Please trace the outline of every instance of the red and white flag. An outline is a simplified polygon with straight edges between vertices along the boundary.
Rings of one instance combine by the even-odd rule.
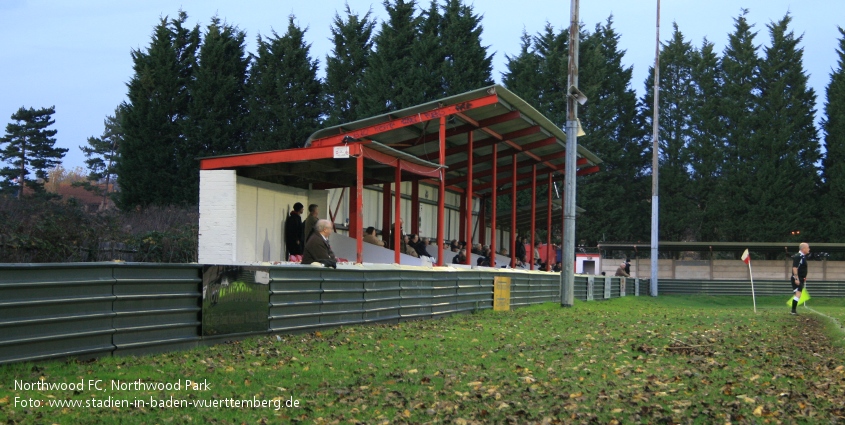
[[[746,249],[742,255],[741,257],[742,261],[748,265],[750,265],[750,258],[748,249]]]

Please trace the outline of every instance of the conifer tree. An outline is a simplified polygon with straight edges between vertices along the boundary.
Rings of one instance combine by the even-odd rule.
[[[375,51],[370,58],[370,65],[364,73],[364,81],[365,95],[362,99],[361,108],[364,116],[374,116],[416,105],[423,102],[424,97],[420,91],[414,70],[418,64],[413,50],[414,44],[419,40],[418,31],[421,19],[415,12],[416,0],[395,0],[394,5],[385,0],[384,4],[388,17],[387,21],[382,22],[379,33],[374,37]]]
[[[165,16],[155,28],[150,45],[146,50],[132,50],[134,75],[128,84],[127,102],[122,105],[123,115],[120,123],[124,133],[124,141],[119,145],[118,182],[120,188],[118,204],[121,208],[130,209],[138,205],[161,205],[180,204],[195,205],[198,200],[198,177],[196,158],[201,153],[187,144],[184,130],[187,124],[190,99],[188,87],[196,65],[196,51],[200,43],[199,25],[189,29],[184,25],[187,20],[187,13],[180,11],[178,17],[169,21]]]
[[[691,178],[689,195],[698,217],[693,233],[697,240],[719,240],[719,229],[724,217],[724,203],[719,190],[722,183],[722,171],[725,141],[725,126],[721,114],[721,104],[723,97],[721,90],[723,84],[720,61],[714,50],[714,44],[705,39],[701,47],[693,56],[692,74],[694,94],[694,103],[691,124],[692,135],[689,144],[689,154]]]
[[[624,52],[618,49],[619,36],[613,27],[613,20],[610,16],[603,25],[596,25],[595,31],[582,37],[579,50],[579,88],[589,99],[585,105],[579,107],[579,119],[587,135],[578,138],[579,145],[585,146],[602,159],[601,172],[578,178],[577,203],[586,210],[581,216],[576,230],[578,240],[586,240],[591,245],[603,240],[626,241],[636,241],[645,238],[648,233],[648,207],[644,173],[647,163],[644,153],[647,140],[637,113],[638,104],[636,94],[632,88],[632,68],[622,65]]]
[[[251,68],[249,83],[249,107],[252,132],[248,144],[249,152],[302,147],[309,136],[320,127],[323,103],[321,83],[317,76],[318,60],[310,58],[310,44],[306,44],[304,37],[305,32],[294,23],[294,16],[290,16],[286,33],[282,37],[275,33],[266,39],[259,36],[257,56]]]
[[[244,152],[246,147],[246,93],[245,88],[249,58],[245,52],[245,33],[237,28],[221,22],[218,17],[213,17],[206,30],[204,39],[198,53],[198,64],[189,88],[191,96],[188,111],[189,119],[186,123],[185,132],[189,144],[202,156],[209,156]]]
[[[518,96],[530,103],[537,109],[539,105],[537,102],[543,81],[539,78],[540,60],[539,56],[534,52],[533,43],[533,38],[523,31],[521,38],[520,51],[518,55],[514,56],[505,55],[506,59],[506,70],[502,75],[502,79],[503,85]]]
[[[722,220],[717,230],[720,240],[731,241],[758,241],[747,225],[749,215],[748,204],[751,200],[751,194],[758,189],[750,186],[753,173],[755,149],[752,139],[756,130],[755,114],[760,88],[758,48],[754,40],[757,34],[746,20],[747,10],[743,11],[734,21],[734,31],[729,36],[728,44],[722,56],[723,86],[720,104],[725,132],[724,163],[720,189],[721,197],[724,207]]]
[[[697,215],[694,203],[690,199],[690,177],[687,171],[690,163],[689,152],[689,144],[693,134],[691,121],[694,111],[694,82],[692,78],[694,49],[690,43],[685,40],[677,25],[673,24],[673,33],[670,41],[664,45],[660,55],[660,113],[659,117],[660,129],[659,135],[660,151],[659,160],[660,240],[681,241],[695,239],[694,230],[701,218]],[[646,86],[645,110],[649,121],[653,115],[653,94],[650,89],[653,85],[653,67],[649,74]]]
[[[368,67],[373,46],[372,34],[375,26],[375,21],[371,18],[369,10],[363,17],[354,14],[347,4],[345,11],[346,20],[336,13],[331,30],[334,47],[331,54],[326,57],[326,76],[323,87],[326,103],[325,111],[327,115],[325,125],[331,126],[350,122],[367,117],[362,114],[360,103],[364,95],[363,86],[363,74]]]
[[[767,26],[771,37],[771,45],[765,48],[765,55],[760,67],[761,90],[756,112],[758,127],[752,139],[757,152],[754,164],[754,175],[751,182],[754,190],[750,195],[748,225],[756,239],[762,241],[775,241],[782,240],[793,231],[801,231],[800,239],[813,238],[816,224],[816,215],[808,212],[818,211],[817,194],[819,183],[819,173],[816,165],[820,158],[820,149],[817,131],[814,124],[815,106],[815,93],[807,84],[808,78],[803,68],[803,49],[798,47],[802,37],[796,37],[789,28],[791,17],[787,14],[784,18]],[[792,204],[794,200],[801,204],[797,209]]]
[[[826,88],[825,117],[822,121],[822,127],[825,134],[825,144],[826,152],[822,163],[823,167],[824,187],[823,201],[824,205],[821,219],[827,232],[819,232],[817,237],[824,242],[836,242],[845,239],[845,217],[842,213],[845,209],[845,30],[839,27],[840,35],[838,53],[838,67],[830,74],[830,82]]]
[[[444,57],[443,62],[442,76],[444,95],[449,96],[458,94],[493,84],[492,73],[492,54],[488,55],[486,46],[482,46],[481,39],[483,28],[481,24],[481,16],[473,13],[473,6],[464,4],[463,0],[446,0],[442,7],[443,11],[440,35]]]
[[[447,47],[443,37],[443,24],[444,18],[441,14],[438,0],[431,0],[429,8],[421,13],[418,20],[417,37],[410,49],[413,61],[416,65],[408,71],[413,77],[413,81],[418,94],[416,103],[421,103],[443,98],[446,94],[446,83],[444,79],[444,69]]]
[[[566,93],[568,81],[568,31],[562,30],[556,33],[551,25],[547,23],[543,31],[534,37],[534,50],[540,61],[538,74],[537,78],[541,81],[545,81],[536,101],[536,108],[554,123],[560,127],[566,127]]]
[[[14,122],[7,124],[6,133],[0,140],[0,160],[9,164],[0,171],[4,180],[0,182],[0,187],[5,192],[16,193],[18,198],[22,197],[24,187],[28,187],[36,193],[44,193],[44,183],[49,179],[48,170],[60,164],[68,149],[55,147],[57,130],[48,128],[56,122],[52,117],[55,112],[55,105],[48,108],[35,109],[22,107],[10,117]],[[31,173],[36,178],[31,178]]]
[[[121,125],[122,115],[121,107],[117,107],[113,115],[107,116],[104,122],[104,131],[100,137],[89,136],[87,140],[88,145],[79,147],[86,157],[85,164],[89,172],[86,181],[72,184],[76,186],[81,186],[88,190],[103,196],[104,203],[112,185],[116,179],[116,170],[119,148],[123,140],[123,133]],[[103,180],[106,188],[101,188],[99,184]]]

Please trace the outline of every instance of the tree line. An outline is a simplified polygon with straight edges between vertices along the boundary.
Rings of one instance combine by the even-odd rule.
[[[160,19],[146,48],[131,51],[135,71],[127,85],[127,99],[106,119],[104,133],[82,146],[92,181],[116,178],[120,190],[113,196],[122,209],[151,205],[196,205],[198,198],[198,157],[298,147],[317,129],[396,110],[493,84],[490,47],[481,43],[482,17],[463,0],[434,0],[426,7],[413,0],[386,0],[384,21],[379,23],[370,12],[360,14],[348,9],[336,14],[331,29],[333,50],[325,55],[325,77],[318,77],[319,60],[313,55],[304,30],[290,16],[284,34],[258,35],[255,53],[246,52],[246,32],[214,16],[205,28],[187,25],[188,15],[181,10],[176,17]],[[661,44],[659,134],[660,240],[767,241],[841,241],[845,235],[845,225],[839,213],[845,202],[845,76],[845,32],[840,31],[837,67],[832,72],[821,114],[822,138],[815,125],[817,94],[807,84],[800,36],[793,32],[790,14],[758,31],[742,11],[736,18],[725,49],[719,53],[707,38],[695,46],[675,24],[670,38]],[[601,173],[579,177],[577,203],[587,211],[577,220],[577,238],[590,246],[600,241],[648,241],[650,230],[651,171],[652,71],[643,83],[646,95],[637,97],[612,16],[591,28],[581,25],[579,87],[590,100],[578,112],[587,135],[578,141],[603,159]],[[520,51],[507,56],[501,82],[562,128],[565,124],[569,30],[547,24],[539,33],[522,35]],[[4,191],[12,189],[12,177],[22,169],[7,146],[2,158],[12,165],[2,171]],[[6,146],[16,143],[15,128],[7,127]],[[531,195],[521,191],[517,204],[528,204]],[[538,200],[545,203],[546,188],[540,184]],[[509,208],[510,200],[504,198],[499,208]]]

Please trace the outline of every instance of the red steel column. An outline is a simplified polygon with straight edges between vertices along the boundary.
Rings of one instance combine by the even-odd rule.
[[[419,180],[413,180],[411,190],[411,219],[410,232],[413,234],[419,234]]]
[[[457,239],[460,241],[465,240],[466,230],[466,204],[467,206],[466,197],[466,193],[460,195],[459,208],[459,230]]]
[[[437,233],[438,248],[437,259],[437,266],[443,266],[444,249],[445,243],[444,238],[445,222],[444,218],[445,200],[445,173],[443,168],[441,168],[438,195],[438,209],[437,213],[438,217],[437,224],[438,224]],[[445,165],[446,135],[446,116],[440,117],[439,138],[439,163],[441,167]]]
[[[514,268],[516,264],[516,228],[516,209],[517,165],[517,159],[516,154],[512,154],[512,171],[511,180],[512,184],[511,191],[511,201],[512,205],[511,212],[511,225],[510,244],[511,268]]]
[[[350,216],[354,218],[355,224],[356,252],[357,263],[363,263],[363,191],[364,157],[361,153],[356,159],[357,165],[355,193],[355,214]],[[350,224],[352,224],[353,219],[350,219]]]
[[[465,229],[466,227],[465,239],[467,242],[467,247],[466,264],[471,265],[472,230],[473,190],[473,152],[474,148],[473,145],[474,141],[473,132],[471,131],[467,135],[468,147],[467,155],[468,159],[467,186],[465,196],[466,201],[465,202],[466,220]]]
[[[394,225],[392,231],[393,232],[394,262],[398,264],[400,263],[401,242],[400,238],[402,237],[400,229],[401,209],[401,170],[402,164],[400,160],[397,160],[397,165],[395,169],[395,196]]]
[[[530,270],[534,270],[534,265],[535,261],[534,254],[535,241],[536,221],[536,188],[537,168],[536,164],[532,165],[531,202],[531,221],[530,250],[527,254],[530,262]]]
[[[390,236],[391,232],[390,228],[391,206],[391,183],[383,183],[383,195],[382,230],[382,237],[386,247],[391,247],[391,242]]]
[[[491,212],[491,237],[490,248],[493,254],[490,259],[490,266],[495,268],[496,262],[496,249],[497,235],[496,231],[497,211],[497,179],[498,145],[494,144],[492,147],[492,186],[493,188],[491,196],[492,209]]]
[[[552,195],[553,175],[551,172],[548,176],[548,185],[547,192],[548,190],[547,207],[547,226],[546,257],[546,271],[551,271],[552,267],[551,262],[555,258],[550,256],[551,248],[552,214]],[[555,255],[556,258],[556,252]]]

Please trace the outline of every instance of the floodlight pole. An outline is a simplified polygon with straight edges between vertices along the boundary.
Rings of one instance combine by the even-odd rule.
[[[579,34],[579,0],[571,0],[571,15],[569,33],[568,87],[566,93],[567,107],[565,167],[564,216],[562,243],[561,306],[571,307],[574,303],[575,214],[576,194],[577,140],[578,132],[577,109],[578,104],[575,97],[570,94],[570,88],[577,88],[578,82]]]
[[[658,293],[658,239],[659,235],[658,228],[659,217],[658,186],[658,168],[659,146],[659,65],[660,43],[659,35],[660,21],[660,0],[657,0],[656,33],[656,46],[654,72],[653,101],[653,147],[652,170],[652,203],[651,236],[650,290],[651,296],[657,297]]]

